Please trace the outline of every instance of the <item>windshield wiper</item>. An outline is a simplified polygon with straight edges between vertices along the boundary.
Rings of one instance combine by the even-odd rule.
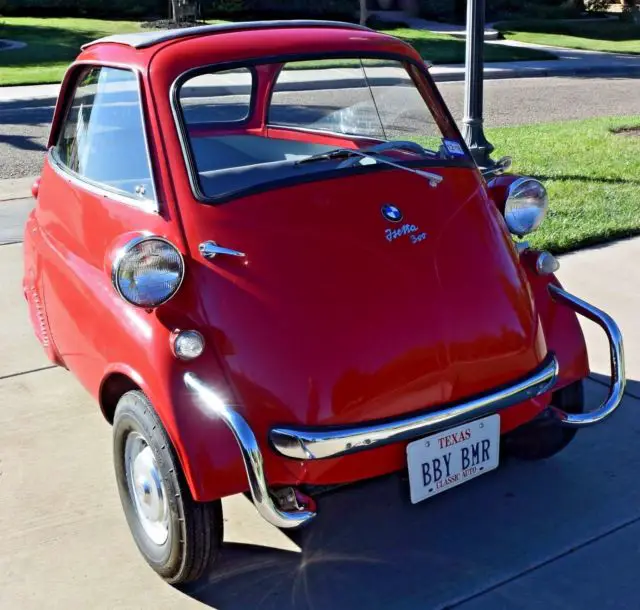
[[[340,149],[340,148],[321,153],[315,154],[311,156],[295,161],[295,165],[299,165],[312,162],[326,160],[345,158],[349,157],[354,156],[354,150],[350,149]]]
[[[442,176],[434,173],[407,167],[381,158],[372,156],[377,152],[373,150],[365,152],[355,149],[349,149],[339,148],[324,153],[320,153],[297,161],[294,164],[299,165],[306,163],[334,159],[354,157],[355,156],[372,160],[376,163],[381,163],[412,173],[419,175],[425,178],[429,181],[430,186],[435,187],[443,180]]]
[[[364,149],[361,151],[368,154],[379,154],[389,150],[399,150],[409,152],[418,155],[424,155],[433,157],[437,157],[438,153],[425,148],[416,142],[401,140],[396,140],[392,141],[385,141]]]

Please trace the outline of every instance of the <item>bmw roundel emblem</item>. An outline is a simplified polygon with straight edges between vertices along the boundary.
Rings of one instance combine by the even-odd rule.
[[[402,221],[403,217],[402,213],[399,208],[391,204],[386,204],[381,207],[381,212],[384,218],[392,222],[398,222]]]

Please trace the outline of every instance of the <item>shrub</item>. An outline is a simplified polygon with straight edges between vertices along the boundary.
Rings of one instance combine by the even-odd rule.
[[[517,18],[568,18],[576,16],[580,13],[575,0],[486,0],[486,16],[489,21],[498,19]],[[422,16],[429,19],[465,23],[466,19],[466,0],[420,0],[420,11]],[[600,3],[605,0],[595,0]]]
[[[231,15],[248,11],[252,9],[253,1],[251,0],[214,0],[211,4],[212,11],[220,14]]]

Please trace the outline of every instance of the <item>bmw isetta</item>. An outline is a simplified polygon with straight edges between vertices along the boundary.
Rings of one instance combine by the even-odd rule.
[[[280,529],[309,523],[321,507],[320,492],[333,486],[393,473],[405,473],[408,500],[417,503],[497,468],[502,451],[526,459],[544,459],[566,447],[578,429],[604,420],[620,406],[625,384],[622,339],[615,322],[605,313],[564,290],[554,275],[559,263],[550,253],[531,249],[520,239],[540,227],[549,203],[544,186],[535,179],[477,168],[419,53],[395,37],[350,24],[314,20],[233,24],[111,36],[86,45],[63,79],[42,174],[32,189],[37,203],[26,224],[24,288],[34,330],[51,361],[69,369],[95,397],[112,428],[115,472],[124,513],[138,548],[152,568],[171,584],[197,580],[212,569],[223,535],[221,497],[248,492],[261,516]],[[609,338],[612,372],[608,397],[596,410],[586,411],[582,384],[590,369],[578,314],[600,325]]]

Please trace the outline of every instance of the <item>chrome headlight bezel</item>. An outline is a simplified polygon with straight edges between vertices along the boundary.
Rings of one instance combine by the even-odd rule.
[[[543,184],[534,178],[522,177],[510,184],[507,190],[504,212],[504,218],[510,232],[517,237],[522,237],[537,230],[545,218],[549,203],[547,191]],[[527,197],[526,192],[533,189],[537,191],[534,196]]]
[[[119,249],[113,260],[111,271],[111,279],[113,287],[123,300],[132,305],[145,309],[152,309],[165,303],[171,299],[178,291],[183,283],[185,272],[185,266],[184,259],[181,253],[172,242],[165,238],[152,234],[148,234],[132,238]],[[135,249],[148,242],[157,242],[169,247],[174,251],[178,264],[178,280],[169,292],[160,299],[152,301],[137,302],[129,297],[125,292],[121,284],[121,273],[123,265]]]

